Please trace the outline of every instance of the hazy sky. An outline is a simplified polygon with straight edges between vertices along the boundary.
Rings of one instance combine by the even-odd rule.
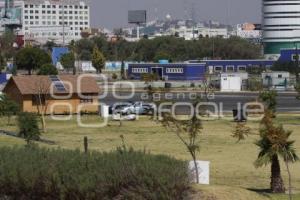
[[[156,18],[160,19],[164,18],[167,14],[171,14],[172,18],[183,19],[188,17],[191,18],[193,12],[196,19],[210,20],[216,20],[228,24],[234,24],[244,22],[260,23],[261,19],[261,0],[91,0],[91,6],[92,26],[95,27],[108,27],[106,28],[122,27],[127,25],[127,11],[137,9],[146,9],[148,12],[148,19],[151,20]]]

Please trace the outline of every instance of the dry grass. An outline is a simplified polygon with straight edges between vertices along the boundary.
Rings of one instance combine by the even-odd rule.
[[[212,195],[219,199],[225,200],[230,199],[269,199],[269,195],[265,197],[249,190],[263,190],[269,188],[270,166],[257,169],[252,165],[257,156],[258,148],[252,143],[257,139],[257,135],[251,136],[244,141],[237,143],[235,139],[231,137],[232,131],[235,125],[234,122],[223,120],[212,121],[204,122],[204,129],[201,138],[201,149],[199,153],[199,159],[204,160],[209,160],[211,163],[211,186],[207,187],[201,187],[208,196]],[[75,118],[68,122],[47,120],[48,132],[42,136],[57,143],[51,146],[44,144],[39,144],[52,148],[58,147],[72,149],[83,149],[83,137],[88,136],[90,149],[102,151],[108,151],[116,149],[121,143],[120,135],[124,136],[126,144],[137,149],[145,149],[154,154],[166,154],[184,160],[190,160],[190,156],[175,135],[166,131],[163,127],[147,118],[142,118],[138,121],[132,122],[126,122],[120,127],[118,122],[110,122],[108,127],[100,128],[79,128]],[[295,146],[298,150],[300,156],[300,115],[279,115],[277,121],[283,124],[285,128],[293,131],[292,139],[296,141]],[[293,190],[298,193],[300,192],[300,163],[296,163],[291,166],[291,170],[293,177]],[[6,136],[0,136],[0,146],[9,145],[24,145],[23,140]],[[6,126],[6,120],[0,119],[0,129],[17,130],[15,126]],[[83,121],[89,123],[99,122],[101,120],[94,116],[90,117],[85,116]],[[258,121],[248,122],[254,133],[257,133],[259,125]],[[287,184],[287,175],[285,167],[282,162],[282,174]],[[287,195],[281,196],[276,195],[271,198],[278,200],[287,199]],[[300,199],[299,195],[293,199]]]

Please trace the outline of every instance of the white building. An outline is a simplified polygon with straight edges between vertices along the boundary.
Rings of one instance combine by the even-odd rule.
[[[259,28],[258,30],[255,24],[247,23],[243,23],[245,24],[238,24],[236,30],[236,35],[239,37],[246,39],[261,39],[262,37],[262,32]]]
[[[300,28],[299,30],[300,22],[300,4],[299,0],[263,0],[263,37],[265,56],[269,58],[278,58],[281,49],[290,48],[295,48],[295,46],[300,44]]]
[[[192,28],[184,26],[182,26],[180,27],[175,29],[175,28],[169,30],[168,33],[168,34],[173,35],[177,35],[177,36],[185,39],[186,40],[198,39],[200,37],[213,37],[228,38],[228,30],[225,28],[218,28],[200,27],[196,27]]]
[[[274,71],[272,72],[268,72],[262,73],[263,84],[265,87],[274,88],[280,87],[284,87],[285,90],[288,86],[290,81],[290,74],[289,72],[279,71]]]
[[[44,43],[48,41],[52,41],[59,44],[68,43],[73,40],[77,40],[81,38],[81,31],[90,28],[90,8],[88,0],[22,0],[14,3],[21,4],[22,12],[22,28],[21,32],[25,37],[25,41],[34,41],[40,43]]]

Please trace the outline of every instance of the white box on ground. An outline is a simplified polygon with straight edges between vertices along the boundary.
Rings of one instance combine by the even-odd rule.
[[[221,91],[224,92],[239,92],[241,91],[242,81],[241,77],[237,76],[233,76],[225,74],[222,74],[221,77]]]
[[[199,174],[199,184],[209,185],[210,183],[210,162],[208,161],[197,161],[197,165]],[[194,161],[190,161],[189,164],[189,173],[191,174],[193,182],[197,183],[196,178],[196,173]]]
[[[101,105],[101,117],[106,118],[110,117],[109,116],[109,106],[107,106],[103,105],[102,107]]]

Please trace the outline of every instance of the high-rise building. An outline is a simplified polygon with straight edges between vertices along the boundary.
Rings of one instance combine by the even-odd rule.
[[[59,44],[68,43],[73,40],[77,40],[81,38],[81,31],[90,28],[90,8],[88,0],[19,0],[14,2],[19,6],[21,5],[22,13],[22,27],[18,34],[24,35],[25,41],[35,41],[39,43],[44,43],[48,41],[52,41]]]
[[[266,57],[272,58],[276,59],[279,55],[281,49],[294,48],[300,44],[300,0],[263,0],[263,34],[264,52]]]

